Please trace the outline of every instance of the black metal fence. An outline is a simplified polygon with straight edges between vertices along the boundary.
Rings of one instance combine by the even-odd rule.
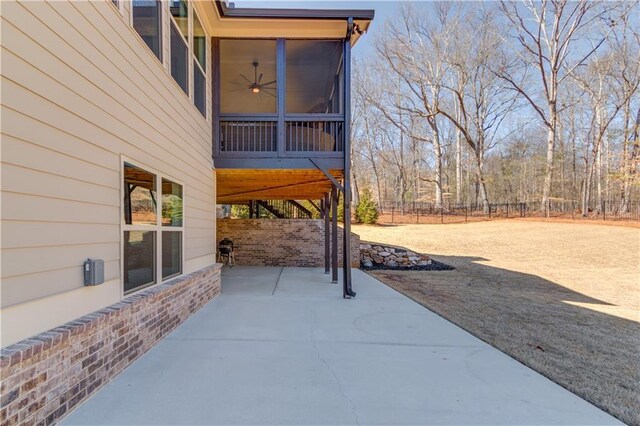
[[[603,202],[600,206],[591,208],[583,214],[580,202],[575,201],[552,200],[548,203],[546,211],[542,207],[540,202],[519,202],[491,203],[486,207],[481,204],[469,205],[458,205],[447,203],[441,206],[428,202],[410,202],[403,205],[395,202],[386,202],[382,204],[380,222],[395,223],[436,223],[461,222],[484,219],[542,217],[559,218],[575,220],[630,221],[640,221],[640,201],[628,202],[626,206],[619,202]]]

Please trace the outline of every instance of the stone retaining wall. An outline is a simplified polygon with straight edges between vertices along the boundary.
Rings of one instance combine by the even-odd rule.
[[[378,267],[382,266],[392,268],[408,268],[418,266],[423,266],[430,265],[432,262],[429,257],[409,250],[405,248],[378,244],[376,243],[360,243],[361,262],[364,268]]]
[[[217,219],[217,243],[226,237],[234,242],[236,264],[240,266],[280,266],[303,267],[324,267],[324,222],[320,219]],[[351,233],[351,267],[360,267],[359,236]],[[338,229],[339,264],[342,265],[342,229]]]
[[[85,399],[95,392],[220,292],[220,265],[213,265],[206,268],[126,297],[118,303],[41,334],[7,347],[1,351],[0,421],[2,425],[54,424]]]

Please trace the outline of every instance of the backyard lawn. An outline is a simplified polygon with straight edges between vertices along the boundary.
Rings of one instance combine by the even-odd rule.
[[[370,273],[387,284],[625,422],[640,425],[640,229],[579,223],[552,223],[511,219],[501,221],[439,225],[352,226],[362,240],[402,246],[423,253],[457,269],[449,271],[376,271]]]

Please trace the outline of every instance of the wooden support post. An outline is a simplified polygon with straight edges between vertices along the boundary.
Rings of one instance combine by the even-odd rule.
[[[351,239],[350,224],[351,220],[350,199],[350,184],[348,175],[345,175],[345,180],[344,185],[347,190],[343,195],[343,248],[342,252],[343,256],[343,298],[350,298],[356,295],[352,290],[351,285],[351,245],[350,247]]]
[[[338,237],[337,222],[338,200],[338,193],[337,188],[333,185],[331,195],[331,203],[332,225],[331,251],[332,269],[332,282],[337,284],[338,280]]]
[[[348,23],[347,36],[343,44],[344,48],[344,53],[343,57],[344,63],[344,97],[344,160],[344,189],[343,198],[344,202],[343,227],[344,231],[343,244],[343,298],[354,298],[356,294],[352,289],[351,258],[350,241],[351,231],[351,189],[350,184],[351,174],[350,170],[351,166],[351,160],[350,156],[351,152],[351,76],[351,37],[355,28],[355,24],[353,18],[349,16]]]
[[[330,225],[330,195],[325,193],[324,200],[322,200],[323,208],[324,230],[324,256],[325,274],[329,274],[330,270],[330,234],[331,230]]]

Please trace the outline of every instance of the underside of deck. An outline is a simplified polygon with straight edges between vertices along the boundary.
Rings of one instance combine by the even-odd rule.
[[[242,203],[254,200],[321,200],[332,190],[332,182],[322,171],[309,169],[219,169],[216,171],[217,187],[217,203],[222,204]],[[343,170],[329,170],[328,172],[339,182],[343,177]]]

